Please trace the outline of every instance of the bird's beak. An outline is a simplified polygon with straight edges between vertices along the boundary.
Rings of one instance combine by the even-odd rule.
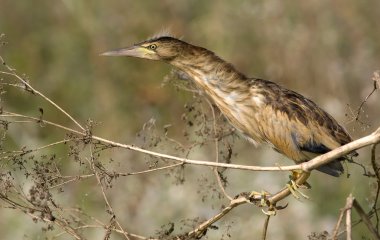
[[[125,56],[141,58],[154,60],[158,60],[156,55],[155,53],[144,47],[137,45],[136,45],[129,47],[125,48],[117,49],[105,52],[100,54],[100,56]]]
[[[124,56],[139,57],[141,54],[141,47],[139,46],[132,46],[130,47],[117,49],[105,52],[100,54],[102,56]]]

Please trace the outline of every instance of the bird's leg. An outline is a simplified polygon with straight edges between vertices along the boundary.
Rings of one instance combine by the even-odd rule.
[[[298,195],[298,194],[302,196],[303,198],[308,199],[310,198],[305,194],[300,191],[299,188],[303,188],[310,189],[311,187],[311,185],[310,184],[306,182],[301,185],[297,184],[296,182],[303,172],[296,171],[292,171],[292,174],[289,176],[290,180],[286,185],[294,197],[298,200],[301,198]]]

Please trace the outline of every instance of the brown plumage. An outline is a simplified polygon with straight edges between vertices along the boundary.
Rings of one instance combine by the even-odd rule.
[[[298,163],[310,160],[314,157],[351,142],[353,140],[343,127],[339,125],[335,119],[319,107],[312,101],[295,92],[282,87],[274,82],[253,78],[249,78],[235,69],[232,65],[223,60],[207,49],[190,44],[170,36],[158,36],[130,47],[107,52],[102,54],[106,56],[129,56],[163,61],[172,65],[184,72],[194,81],[198,88],[206,93],[218,107],[233,126],[253,144],[268,143],[277,151]],[[343,173],[343,168],[340,162],[344,158],[340,158],[317,169],[332,176],[338,176]],[[356,155],[355,151],[350,155]]]

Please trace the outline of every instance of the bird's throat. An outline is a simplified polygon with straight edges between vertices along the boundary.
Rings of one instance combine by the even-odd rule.
[[[170,63],[187,74],[195,83],[197,87],[208,94],[213,100],[218,101],[216,98],[224,98],[234,92],[239,91],[243,91],[247,89],[247,78],[230,64],[220,58],[210,51],[207,50],[200,53],[191,55]]]
[[[245,135],[254,137],[250,138],[251,142],[261,141],[260,139],[250,132],[248,128],[251,124],[251,118],[255,109],[253,105],[259,101],[252,101],[252,94],[250,86],[251,81],[238,71],[230,64],[213,54],[208,55],[202,55],[199,59],[191,61],[183,61],[174,65],[189,76],[194,82],[198,89],[204,92],[217,106],[220,110],[236,129]]]

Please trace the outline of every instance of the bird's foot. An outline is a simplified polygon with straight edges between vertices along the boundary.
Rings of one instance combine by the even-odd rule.
[[[302,176],[300,175],[307,173],[301,170],[291,170],[291,175],[289,175],[289,179],[296,181],[297,180]]]
[[[270,195],[271,194],[263,190],[262,192],[253,191],[250,193],[249,198],[260,198],[260,203],[257,205],[260,207],[267,207],[268,210],[266,210],[262,209],[262,211],[265,215],[272,216],[276,215],[276,207],[269,203],[268,198]]]
[[[290,182],[293,181],[293,185],[292,183],[293,186],[299,178],[300,178],[302,174],[307,174],[308,177],[310,174],[311,173],[307,173],[303,171],[298,171],[294,170],[290,176],[289,175]],[[296,184],[299,188],[307,189],[311,189],[311,185],[307,182],[305,181],[302,185]]]
[[[252,191],[248,196],[249,200],[247,199],[248,201],[252,203],[256,203],[257,207],[258,206],[263,208],[261,209],[264,214],[268,216],[275,216],[278,210],[282,210],[286,208],[288,205],[288,204],[281,206],[276,205],[276,203],[273,204],[270,200],[271,194],[263,190],[262,192]],[[255,199],[254,202],[252,202],[252,199]],[[260,199],[260,202],[257,201]],[[266,210],[263,209],[265,208]]]
[[[311,187],[311,185],[309,183],[305,182],[301,185],[297,184],[296,182],[303,172],[296,171],[292,171],[292,175],[289,176],[290,180],[286,185],[294,197],[298,200],[300,200],[300,194],[303,198],[308,199],[310,198],[305,194],[303,193],[298,189],[310,189]]]
[[[299,195],[306,199],[310,199],[309,198],[306,194],[302,193],[299,189],[301,188],[305,188],[305,186],[303,185],[298,185],[294,180],[290,180],[289,183],[286,184],[286,186],[290,191],[293,196],[298,200],[302,199],[301,198]]]

